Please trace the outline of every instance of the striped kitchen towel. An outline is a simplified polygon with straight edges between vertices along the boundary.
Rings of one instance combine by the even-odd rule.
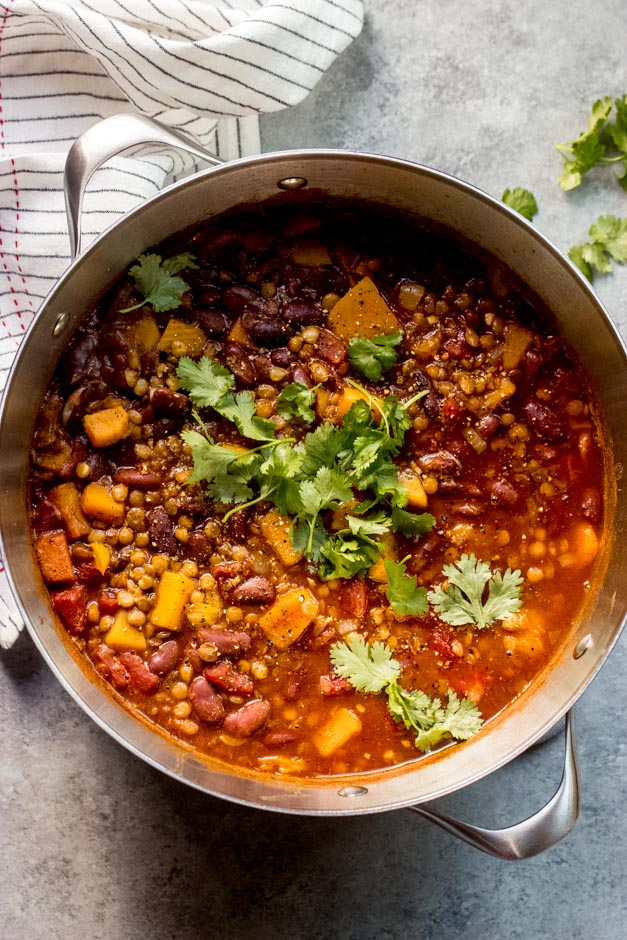
[[[4,387],[13,356],[38,307],[70,260],[62,187],[64,158],[73,140],[97,120],[121,112],[141,112],[183,132],[225,160],[259,151],[258,114],[295,105],[307,95],[336,57],[362,31],[363,0],[151,0],[0,0],[0,392]],[[94,175],[84,202],[83,242],[84,246],[123,213],[195,167],[192,159],[174,151],[153,150],[116,158]],[[0,559],[0,646],[7,648],[16,640],[21,624]]]

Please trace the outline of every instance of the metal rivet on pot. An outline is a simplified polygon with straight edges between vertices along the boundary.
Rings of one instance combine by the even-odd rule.
[[[593,641],[591,634],[587,634],[579,640],[576,645],[572,656],[576,659],[580,658],[585,654],[588,649],[592,647]]]
[[[278,188],[285,190],[297,190],[307,185],[307,179],[300,177],[289,177],[278,181],[277,184]]]
[[[65,311],[58,316],[52,331],[52,334],[55,338],[61,335],[65,328],[68,322],[69,316]]]
[[[338,791],[338,795],[344,797],[354,797],[363,796],[368,793],[368,789],[364,787],[360,786],[348,786],[343,788]]]

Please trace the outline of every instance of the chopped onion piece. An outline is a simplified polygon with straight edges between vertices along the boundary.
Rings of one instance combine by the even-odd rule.
[[[336,631],[342,636],[358,630],[360,625],[354,620],[347,619],[336,622]]]
[[[487,442],[478,433],[474,428],[468,427],[463,430],[463,435],[467,441],[478,454],[481,454],[487,448]]]

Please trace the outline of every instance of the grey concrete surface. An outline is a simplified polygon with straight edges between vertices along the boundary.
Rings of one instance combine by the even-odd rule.
[[[357,818],[317,819],[277,816],[233,806],[184,788],[130,756],[87,719],[56,682],[25,634],[12,651],[0,655],[0,934],[1,940],[196,940],[200,938],[338,940],[619,940],[627,935],[625,778],[627,773],[625,735],[627,647],[623,639],[576,709],[583,784],[582,817],[570,837],[547,853],[524,863],[503,863],[481,855],[404,812]],[[505,186],[525,185],[535,193],[541,208],[536,225],[563,249],[582,239],[598,213],[627,216],[627,197],[606,173],[593,173],[581,191],[565,196],[556,184],[561,162],[552,145],[577,134],[595,97],[627,92],[625,0],[369,0],[365,31],[299,108],[263,118],[264,150],[303,146],[348,147],[402,156],[447,170],[499,196]],[[447,810],[484,825],[505,824],[540,806],[560,775],[561,744],[555,741],[443,802]],[[597,281],[599,294],[627,333],[627,268]]]

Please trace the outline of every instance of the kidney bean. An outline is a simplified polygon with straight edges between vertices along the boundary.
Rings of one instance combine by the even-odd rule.
[[[566,428],[562,417],[549,407],[534,399],[532,399],[524,405],[523,410],[528,423],[537,436],[544,440],[552,442],[562,440],[566,435]]]
[[[159,350],[155,348],[142,354],[140,361],[141,369],[142,373],[149,375],[153,374],[156,370],[159,364]]]
[[[155,547],[160,551],[173,555],[177,555],[179,551],[179,546],[173,532],[172,523],[168,515],[163,507],[159,506],[149,511],[146,518],[151,545]]]
[[[88,362],[93,353],[96,346],[97,338],[92,332],[84,336],[67,351],[62,358],[60,365],[63,376],[70,385],[76,385],[84,379]]]
[[[236,657],[248,651],[251,645],[251,640],[250,635],[242,631],[234,631],[222,630],[211,628],[202,628],[198,630],[198,638],[201,643],[210,643],[214,645],[221,656],[232,656]]]
[[[190,534],[186,547],[188,555],[198,562],[207,562],[213,553],[213,548],[211,543],[207,536],[202,532],[195,531]]]
[[[211,307],[219,301],[222,292],[218,287],[211,285],[205,285],[198,291],[194,293],[197,296],[200,303],[207,307]]]
[[[205,678],[221,691],[237,695],[249,696],[253,694],[254,688],[253,680],[249,677],[237,671],[230,662],[224,661],[205,667],[203,674]]]
[[[218,724],[222,723],[224,716],[224,708],[221,697],[218,695],[212,685],[202,676],[198,676],[192,680],[189,689],[189,697],[196,713],[200,719],[210,724]]]
[[[159,687],[159,680],[155,674],[151,671],[140,657],[135,653],[125,651],[119,655],[120,663],[128,670],[130,686],[136,691],[142,694],[150,694],[155,692]]]
[[[332,365],[338,365],[345,361],[347,354],[347,348],[344,344],[335,334],[328,330],[320,330],[317,342],[317,354],[319,358]]]
[[[33,527],[37,535],[57,529],[62,528],[61,515],[57,507],[48,499],[44,497],[37,506],[33,523]]]
[[[151,655],[148,661],[148,667],[151,672],[157,675],[161,675],[172,670],[176,664],[179,658],[179,646],[176,640],[168,640],[161,644],[157,650]]]
[[[294,360],[293,355],[287,347],[281,347],[270,351],[270,359],[273,365],[283,368],[289,368]]]
[[[82,427],[81,423],[89,405],[100,398],[100,392],[98,388],[92,385],[87,386],[82,386],[74,390],[64,404],[61,415],[63,424],[71,432],[74,430],[82,431]]]
[[[194,310],[194,318],[199,326],[210,336],[219,336],[223,335],[227,332],[229,325],[224,314],[216,310],[210,309],[202,309],[198,310]]]
[[[245,581],[234,589],[231,596],[233,603],[238,604],[246,603],[251,604],[266,604],[271,603],[275,600],[276,592],[274,587],[265,577],[259,576],[255,576]]]
[[[68,589],[52,592],[52,602],[55,610],[70,634],[75,636],[80,634],[85,630],[87,623],[86,607],[87,603],[87,593],[84,585],[75,585]]]
[[[454,474],[461,471],[462,465],[460,460],[448,451],[440,451],[421,455],[417,461],[421,469],[426,472]]]
[[[519,492],[506,480],[500,479],[492,482],[489,488],[490,496],[492,503],[503,506],[510,507],[514,506],[518,501],[520,497]]]
[[[292,381],[298,383],[305,385],[309,388],[313,387],[313,383],[307,370],[302,366],[298,364],[293,367],[292,372]]]
[[[298,737],[296,733],[292,731],[287,730],[285,731],[276,731],[268,732],[264,738],[264,744],[270,748],[278,748],[286,746],[297,741]]]
[[[87,562],[83,562],[75,566],[76,570],[76,577],[78,581],[84,584],[90,584],[95,585],[102,581],[102,573],[95,567],[93,563]]]
[[[226,525],[228,535],[232,541],[240,543],[247,541],[248,535],[248,524],[249,513],[247,509],[240,509],[229,518]]]
[[[251,288],[241,285],[231,285],[223,291],[222,298],[222,302],[228,311],[238,314],[243,313],[245,309],[258,309],[263,306],[263,298],[255,291]]]
[[[186,395],[182,393],[174,391],[168,388],[163,387],[150,390],[150,403],[156,416],[176,417],[184,415],[187,411],[189,407],[189,401]]]
[[[121,468],[116,470],[112,478],[114,483],[126,485],[129,489],[150,490],[158,490],[162,483],[162,479],[160,475],[151,471],[143,471],[137,468]]]
[[[323,311],[313,303],[309,301],[301,300],[289,300],[283,308],[281,314],[284,320],[292,324],[299,326],[303,326],[319,324],[323,322]]]
[[[245,316],[244,324],[252,339],[257,343],[262,346],[272,347],[277,346],[284,346],[287,340],[293,335],[293,331],[289,325],[277,319],[273,319],[249,316]]]
[[[124,688],[128,685],[130,677],[128,671],[120,661],[114,651],[104,644],[100,644],[92,654],[92,658],[100,672],[118,689]]]
[[[226,345],[225,356],[225,363],[227,367],[234,374],[241,384],[251,386],[256,384],[258,378],[256,369],[245,347],[238,343],[230,340]]]
[[[496,415],[488,414],[480,418],[476,425],[477,432],[486,440],[490,440],[498,430],[501,424],[500,420]]]
[[[450,510],[453,514],[471,518],[480,517],[483,513],[483,508],[479,503],[470,501],[457,501],[449,504]]]
[[[249,737],[265,725],[269,717],[271,709],[269,702],[264,699],[256,699],[229,713],[224,720],[224,730],[229,734],[239,737]]]

